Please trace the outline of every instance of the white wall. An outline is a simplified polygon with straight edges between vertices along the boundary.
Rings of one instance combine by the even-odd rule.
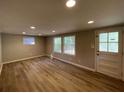
[[[124,54],[123,56],[123,82],[124,80]]]
[[[124,80],[124,54],[123,56],[123,82]]]
[[[1,42],[1,32],[0,34],[0,62],[2,62],[2,53]]]
[[[29,37],[27,36],[20,35],[8,34],[2,33],[2,62],[8,62],[16,60],[24,59],[26,58],[38,56],[43,55],[45,55],[45,49],[46,51],[45,46],[45,38],[43,37],[37,36],[33,36],[35,39],[35,45],[24,45],[23,42],[23,38],[25,37]]]
[[[123,68],[122,66],[123,70],[123,82],[124,80],[124,33],[123,31],[122,33],[123,35],[122,34],[123,40],[122,38],[123,45],[122,50],[123,48]],[[124,27],[123,30],[124,31]]]

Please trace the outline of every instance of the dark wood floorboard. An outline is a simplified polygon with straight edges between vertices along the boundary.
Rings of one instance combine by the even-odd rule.
[[[67,91],[71,92],[90,91],[94,92],[98,91],[103,92],[107,91],[107,92],[111,91],[113,92],[120,91],[118,92],[124,91],[124,82],[121,81],[101,74],[92,72],[78,68],[74,66],[70,65],[54,59],[55,60],[52,60],[46,57],[41,57],[43,58],[38,58],[24,61],[15,63],[7,64],[3,66],[3,69],[0,78],[0,91],[9,92],[51,92],[63,92]]]

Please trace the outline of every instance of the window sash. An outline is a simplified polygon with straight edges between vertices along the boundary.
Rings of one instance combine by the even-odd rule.
[[[23,44],[26,45],[35,45],[35,38],[33,37],[23,37]]]
[[[99,50],[101,52],[119,53],[119,45],[121,44],[119,43],[119,32],[106,32],[106,33],[100,33],[103,34],[105,36],[105,34],[107,34],[107,37],[105,38],[105,41],[103,39],[101,39],[101,37],[99,37]],[[101,44],[107,44],[107,48],[105,50],[104,49],[103,50],[101,49]],[[113,39],[113,42],[112,39],[111,39],[112,37],[110,37],[110,34],[117,33],[117,35],[113,37],[115,37],[115,39]],[[110,49],[110,46],[111,44],[118,44],[112,47],[115,47],[116,49],[113,49],[113,51],[111,50],[112,48]],[[102,40],[103,40],[103,41]],[[115,41],[114,41],[115,40]]]
[[[64,54],[75,55],[75,36],[65,36],[64,39],[64,51],[63,49],[64,53]]]
[[[62,51],[61,48],[62,47],[62,43],[60,42],[62,42],[61,37],[55,37],[54,40],[54,52],[59,53],[63,52]]]

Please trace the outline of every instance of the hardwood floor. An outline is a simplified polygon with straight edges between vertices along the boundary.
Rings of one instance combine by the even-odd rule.
[[[55,60],[52,60],[46,57],[41,57],[43,58],[38,58],[30,60],[22,61],[23,62],[14,63],[3,65],[3,69],[0,78],[0,91],[11,92],[34,92],[42,91],[47,92],[55,92],[60,91],[62,92],[67,91],[71,92],[76,91],[94,91],[92,92],[101,91],[99,92],[106,91],[124,91],[124,82],[114,79],[110,77],[105,76],[101,74],[92,72],[78,68],[74,66],[70,65],[54,59]]]

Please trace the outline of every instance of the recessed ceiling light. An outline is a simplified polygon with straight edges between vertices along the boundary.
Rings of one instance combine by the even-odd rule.
[[[88,24],[93,24],[95,22],[93,21],[89,21]]]
[[[26,34],[26,32],[22,32],[22,34]]]
[[[76,5],[76,1],[74,0],[69,0],[66,2],[66,6],[70,8],[74,7]]]
[[[43,34],[38,34],[40,36]]]
[[[55,30],[51,31],[54,33],[55,33]]]
[[[30,29],[35,30],[37,28],[34,26],[30,26]]]

